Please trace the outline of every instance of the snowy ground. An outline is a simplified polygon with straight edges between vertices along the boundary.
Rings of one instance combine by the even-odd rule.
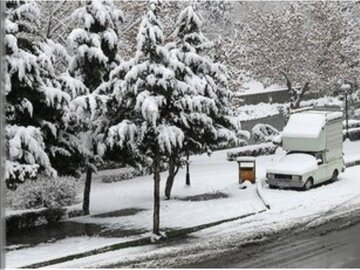
[[[338,182],[321,186],[307,192],[288,190],[270,190],[264,186],[263,195],[271,206],[271,210],[262,214],[200,231],[192,234],[196,239],[184,244],[168,247],[149,246],[133,248],[101,254],[61,264],[55,267],[99,267],[133,260],[148,262],[139,266],[178,265],[177,256],[184,263],[193,260],[201,260],[202,256],[207,256],[213,252],[218,252],[236,240],[236,244],[248,241],[258,235],[294,226],[303,222],[314,224],[326,216],[328,218],[342,211],[347,211],[360,206],[360,166],[347,169],[341,176]],[[173,190],[174,200],[161,202],[161,228],[182,228],[239,216],[265,209],[263,204],[256,194],[254,186],[244,189],[239,189],[236,163],[226,161],[226,151],[217,151],[210,157],[205,155],[193,157],[191,167],[192,184],[190,189],[184,186],[185,170],[180,171]],[[102,224],[109,228],[117,228],[150,230],[152,218],[152,179],[149,175],[128,181],[106,184],[100,182],[100,177],[96,177],[91,194],[92,198],[91,213],[96,214],[129,208],[141,208],[146,210],[130,216],[100,218],[96,217],[82,217],[71,219],[77,222]],[[6,253],[6,267],[17,267],[96,248],[112,243],[125,241],[130,238],[84,237],[69,238],[52,243],[47,243]],[[284,153],[279,149],[275,155],[257,158],[257,173],[259,181],[263,181],[266,168],[274,161],[280,158]],[[179,199],[187,196],[215,192],[220,192],[225,194],[229,197],[204,201],[185,201]],[[347,160],[360,153],[360,142],[353,143],[346,141],[344,148]],[[164,188],[166,173],[162,173],[162,192]],[[159,256],[166,257],[165,261],[158,260]]]
[[[243,121],[247,121],[259,119],[280,114],[280,108],[284,109],[286,105],[285,104],[275,103],[271,104],[265,103],[258,103],[260,104],[252,105],[244,105],[236,109],[236,116],[238,120]]]

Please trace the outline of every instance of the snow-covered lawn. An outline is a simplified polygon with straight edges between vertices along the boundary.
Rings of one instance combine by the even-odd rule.
[[[258,103],[260,104],[252,105],[244,105],[236,109],[236,117],[241,121],[247,121],[264,118],[280,114],[280,108],[285,108],[286,104],[276,103],[271,104],[265,103]]]
[[[264,84],[258,81],[254,80],[250,80],[249,82],[243,84],[242,87],[244,91],[239,93],[243,96],[246,95],[251,95],[265,93],[280,91],[284,91],[285,88],[286,90],[286,86],[282,86],[275,84],[265,87]]]
[[[169,201],[161,200],[161,228],[183,228],[239,216],[249,213],[265,210],[265,206],[256,194],[254,185],[245,189],[239,189],[237,163],[226,161],[226,151],[217,151],[210,157],[205,155],[193,157],[191,167],[191,188],[185,187],[185,171],[181,170],[174,184],[173,195],[175,199]],[[303,221],[312,219],[350,202],[360,206],[360,167],[354,167],[346,170],[340,177],[339,181],[318,187],[306,192],[291,190],[270,190],[264,185],[262,191],[263,196],[271,206],[271,210],[261,214],[241,220],[218,226],[194,233],[197,238],[188,248],[204,244],[204,253],[206,245],[218,238],[219,244],[230,240],[236,236],[241,242],[262,231],[281,229]],[[94,182],[91,195],[91,214],[98,214],[128,208],[141,208],[146,210],[130,216],[112,217],[101,218],[97,217],[81,217],[70,219],[78,222],[103,224],[110,228],[137,229],[151,231],[153,182],[151,176],[138,177],[133,180],[108,184],[102,183],[99,175]],[[8,267],[17,267],[43,261],[52,258],[97,248],[106,244],[125,241],[130,238],[112,238],[94,237],[90,238],[84,237],[69,238],[53,243],[42,244],[34,247],[6,252],[6,263]],[[59,265],[59,267],[98,266],[106,266],[109,261],[104,261],[104,257],[119,260],[126,260],[126,257],[121,258],[121,254],[131,253],[134,257],[141,256],[145,249],[154,252],[167,252],[178,251],[185,247],[180,246],[167,249],[155,249],[151,247],[144,247],[134,248],[102,254]],[[274,161],[279,159],[284,153],[280,148],[275,155],[257,157],[257,178],[263,184],[266,169]],[[229,197],[203,201],[186,201],[178,199],[186,196],[202,194],[220,192],[225,194]],[[346,141],[344,147],[347,160],[360,153],[360,142],[352,142]],[[162,173],[162,193],[165,185],[166,173]],[[45,249],[49,250],[48,254],[44,253]]]

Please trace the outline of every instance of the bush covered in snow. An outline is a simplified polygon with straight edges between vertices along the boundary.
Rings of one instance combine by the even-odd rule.
[[[325,96],[325,97],[303,101],[300,102],[300,107],[326,107],[328,106],[333,107],[331,106],[342,107],[343,105],[343,101],[336,97],[331,97]]]
[[[252,128],[252,135],[256,143],[272,142],[274,137],[275,137],[279,135],[279,131],[270,125],[266,124],[259,123]]]
[[[349,131],[348,129],[349,136],[348,136],[351,141],[355,141],[360,140],[360,120],[351,119],[348,121],[348,125]],[[346,122],[344,119],[343,124],[343,138],[346,139],[346,131],[347,133],[346,126]]]
[[[360,127],[356,128],[350,128],[348,132],[348,136],[350,140],[351,141],[355,141],[360,140]],[[346,138],[346,129],[343,130],[343,136],[345,140]]]
[[[348,122],[349,129],[350,128],[360,128],[360,120],[358,120],[350,119]],[[344,119],[343,124],[343,128],[346,129],[346,122]]]
[[[269,155],[274,154],[278,146],[273,144],[272,142],[267,142],[269,143],[264,143],[256,145],[251,145],[238,148],[227,152],[227,159],[230,161],[235,161],[237,157],[250,156],[254,156],[254,157],[262,155]]]
[[[109,174],[102,176],[101,181],[104,183],[111,183],[116,182],[133,179],[134,178],[139,176],[150,175],[153,173],[151,167],[144,167],[141,169],[139,169],[131,167],[127,167],[123,168],[120,168]],[[160,166],[160,172],[164,172],[168,170],[170,168],[169,167],[168,163],[163,162]]]
[[[53,209],[71,205],[76,202],[77,190],[75,178],[65,177],[60,177],[52,179],[50,178],[41,177],[36,180],[28,180],[14,191],[8,190],[7,195],[7,203],[10,208],[15,209],[22,209],[51,208]]]
[[[140,176],[144,174],[143,172],[138,170],[134,168],[123,168],[123,169],[108,175],[104,175],[101,179],[102,182],[105,183],[111,183],[116,182],[133,179],[134,178],[138,176]]]

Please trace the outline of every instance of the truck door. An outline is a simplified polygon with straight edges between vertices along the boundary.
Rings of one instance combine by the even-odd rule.
[[[319,154],[315,156],[317,160],[318,168],[318,170],[316,174],[317,178],[317,179],[314,180],[316,184],[327,180],[328,168],[326,167],[328,167],[326,163],[324,163],[324,158],[323,154]]]

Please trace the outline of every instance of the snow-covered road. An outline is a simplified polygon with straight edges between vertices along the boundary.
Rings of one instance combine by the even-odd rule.
[[[208,261],[199,265],[192,265],[192,267],[210,267],[215,268],[219,267],[228,268],[360,268],[360,237],[357,237],[360,230],[360,218],[358,217],[351,220],[347,219],[334,221],[329,224],[321,225],[310,230],[291,232],[285,233],[274,239],[258,245],[251,245],[244,247],[239,247],[238,251],[223,257],[222,259]],[[348,226],[349,222],[354,224]]]

